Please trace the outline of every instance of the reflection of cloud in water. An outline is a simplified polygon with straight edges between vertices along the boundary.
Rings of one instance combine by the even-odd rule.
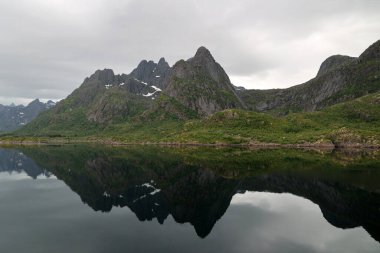
[[[0,182],[3,181],[12,181],[27,180],[31,180],[32,178],[24,172],[16,172],[12,171],[14,172],[0,172]]]
[[[241,234],[240,240],[241,245],[246,245],[253,241],[256,242],[255,247],[259,252],[269,252],[278,248],[282,244],[286,249],[289,245],[298,244],[298,248],[303,245],[311,252],[327,252],[332,249],[336,252],[352,252],[352,249],[357,249],[365,244],[367,248],[376,247],[376,243],[369,237],[367,232],[362,227],[344,230],[340,228],[336,228],[325,220],[319,206],[304,198],[286,193],[281,194],[265,192],[247,192],[243,194],[236,194],[231,201],[230,214],[237,212],[251,213],[252,221],[244,220],[248,223],[254,222],[254,226],[248,226],[244,234]],[[233,215],[235,222],[240,223],[240,215]],[[260,218],[260,222],[253,221],[256,218]],[[256,243],[265,241],[267,243]],[[228,213],[225,218],[228,219]]]
[[[24,171],[19,172],[17,171],[10,171],[8,172],[0,172],[0,182],[5,181],[14,181],[29,180],[33,180],[33,178]],[[53,175],[40,174],[34,179],[42,180],[46,179],[50,179],[57,180],[57,177]]]
[[[319,206],[304,198],[287,193],[280,193],[258,192],[247,192],[243,194],[235,194],[231,202],[232,205],[237,205],[246,204],[250,205],[273,212],[281,212],[281,209],[285,208],[300,209],[308,211],[315,211]]]
[[[5,173],[1,175],[6,175],[7,172],[12,177],[8,180],[15,180],[28,179],[28,177],[35,179],[42,179],[51,178],[52,174],[39,166],[31,159],[22,152],[15,149],[0,149],[0,173]]]

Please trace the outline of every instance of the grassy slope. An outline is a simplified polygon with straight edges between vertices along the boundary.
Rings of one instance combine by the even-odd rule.
[[[347,102],[335,105],[318,112],[304,113],[294,113],[281,118],[262,113],[239,110],[227,110],[217,113],[206,119],[198,119],[183,121],[173,118],[161,119],[137,120],[100,127],[93,126],[92,130],[79,129],[75,131],[61,131],[66,138],[80,137],[84,140],[90,139],[94,140],[103,139],[122,142],[170,142],[193,143],[224,143],[243,144],[260,142],[288,144],[301,143],[360,143],[380,145],[380,93],[375,93]],[[25,138],[29,140],[35,140],[37,135],[27,134]],[[15,136],[4,136],[0,139],[15,139]],[[50,136],[48,132],[41,136]]]
[[[132,142],[147,141],[157,142],[162,141],[213,143],[222,142],[233,143],[266,142],[280,143],[325,142],[331,141],[336,143],[345,142],[380,144],[380,93],[375,93],[358,99],[333,106],[319,112],[305,113],[294,113],[282,118],[273,117],[267,114],[238,110],[226,110],[215,114],[207,119],[182,122],[173,120],[169,121],[155,121],[114,125],[106,129],[101,135],[115,140]]]

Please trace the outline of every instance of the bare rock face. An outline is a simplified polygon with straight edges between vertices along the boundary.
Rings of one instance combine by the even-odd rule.
[[[194,57],[186,61],[181,60],[174,65],[171,72],[165,92],[167,95],[175,99],[183,105],[195,111],[201,116],[207,116],[224,109],[231,108],[244,108],[244,104],[236,93],[234,86],[231,83],[228,76],[220,65],[215,60],[209,51],[204,47],[200,47],[197,51]]]
[[[98,70],[87,79],[86,80],[85,82],[96,81],[107,83],[111,83],[115,81],[115,77],[116,78],[114,73],[113,70],[109,69],[106,69],[102,70]]]
[[[366,50],[360,55],[359,59],[363,61],[369,61],[371,60],[380,61],[380,40],[379,40],[373,44]]]
[[[335,55],[328,58],[322,63],[317,75],[317,77],[321,76],[334,69],[343,65],[344,64],[350,63],[357,59],[358,58],[347,56],[339,55]]]
[[[170,73],[170,67],[169,65],[164,58],[161,58],[157,64],[152,61],[147,62],[149,61],[144,60],[139,64],[137,68],[132,71],[129,75],[132,79],[137,80],[136,79],[140,81],[157,87],[163,90],[166,86],[166,80]]]

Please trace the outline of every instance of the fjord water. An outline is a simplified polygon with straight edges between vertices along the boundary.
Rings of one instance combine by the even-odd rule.
[[[346,252],[380,252],[380,153],[376,151],[335,150],[331,151],[273,149],[269,150],[255,150],[232,148],[220,148],[109,147],[64,145],[60,146],[16,147],[0,148],[0,252]]]

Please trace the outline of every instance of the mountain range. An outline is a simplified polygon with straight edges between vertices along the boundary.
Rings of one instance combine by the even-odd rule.
[[[295,113],[305,116],[309,112],[322,111],[341,102],[350,103],[361,97],[380,91],[380,41],[377,41],[358,57],[336,55],[330,57],[323,62],[315,78],[305,83],[285,89],[259,90],[249,90],[233,85],[225,71],[206,47],[200,47],[192,58],[178,61],[171,68],[163,57],[157,62],[143,60],[130,74],[115,75],[111,69],[98,70],[84,81],[75,91],[52,108],[42,113],[32,122],[16,133],[18,135],[57,136],[84,136],[105,135],[110,136],[131,135],[143,127],[150,127],[150,131],[166,122],[172,122],[166,125],[164,133],[166,137],[177,134],[185,129],[184,122],[203,121],[213,119],[218,113],[227,114],[229,121],[236,116],[245,117],[243,112],[250,112],[249,117],[263,118],[267,114],[272,115],[279,119],[285,116],[289,119]],[[176,121],[175,133],[168,132],[171,123]],[[371,127],[379,123],[375,114]],[[365,112],[358,112],[359,116],[366,118]],[[376,95],[370,99],[377,101]],[[256,116],[257,112],[266,114]],[[150,137],[142,138],[149,141]],[[369,113],[367,118],[373,118]],[[341,116],[347,119],[347,114]]]
[[[22,105],[15,105],[13,104],[8,106],[0,105],[0,132],[6,132],[13,131],[22,127],[30,122],[39,115],[40,112],[47,110],[53,107],[55,104],[52,100],[44,103],[36,99],[30,103],[26,106]]]

